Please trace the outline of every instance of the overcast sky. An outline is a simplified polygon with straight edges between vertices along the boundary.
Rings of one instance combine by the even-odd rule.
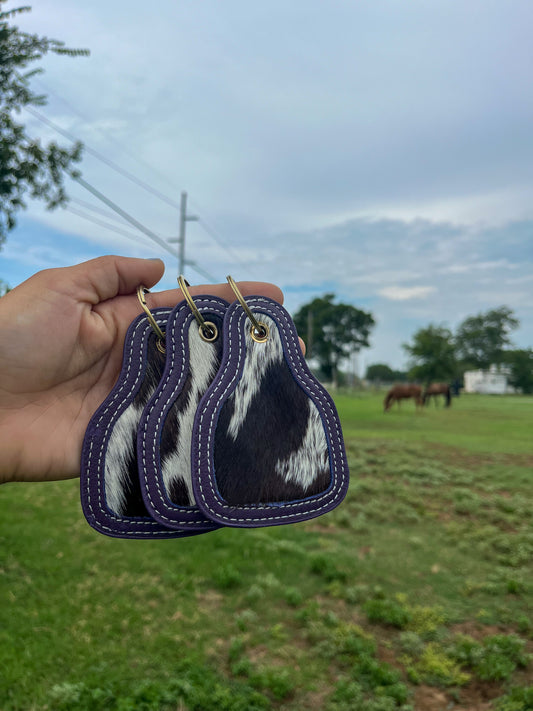
[[[178,205],[182,189],[188,192],[190,212],[201,219],[187,224],[187,257],[220,281],[230,272],[235,278],[274,281],[284,289],[289,310],[329,291],[341,300],[372,312],[377,322],[371,348],[360,353],[357,368],[380,361],[399,368],[407,362],[401,346],[419,328],[433,323],[454,328],[463,318],[504,304],[511,307],[522,324],[514,339],[519,347],[533,346],[533,3],[529,0],[324,0],[252,2],[240,0],[161,0],[150,5],[136,0],[80,3],[69,0],[34,0],[32,12],[17,18],[21,28],[90,49],[90,58],[49,57],[33,86],[50,98],[40,113],[88,146],[81,167],[84,179],[164,240],[177,236],[179,213],[163,196]],[[79,185],[69,182],[70,209],[50,213],[32,202],[0,253],[0,277],[13,286],[41,268],[75,263],[104,253],[164,257],[167,269],[160,288],[174,287],[178,261],[121,220]],[[26,113],[21,114],[33,133],[68,145],[69,141]],[[110,167],[102,158],[149,186],[157,196]],[[207,281],[189,267],[185,272],[191,284]],[[129,237],[87,220],[87,216],[134,236]]]

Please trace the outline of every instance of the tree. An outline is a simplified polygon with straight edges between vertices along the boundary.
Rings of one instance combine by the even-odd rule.
[[[405,381],[407,378],[407,374],[403,372],[394,370],[385,364],[375,364],[368,366],[366,373],[366,380],[373,381],[384,382],[389,383],[395,381]]]
[[[25,196],[44,200],[48,208],[52,209],[65,203],[67,198],[64,188],[64,172],[77,175],[72,166],[81,159],[82,144],[78,143],[69,149],[61,147],[53,141],[43,146],[38,138],[29,136],[24,126],[15,120],[15,116],[26,106],[40,106],[46,104],[46,98],[33,92],[30,86],[30,79],[44,70],[37,68],[25,70],[49,53],[72,56],[89,54],[87,50],[65,48],[63,42],[20,31],[18,27],[10,25],[9,21],[18,14],[32,10],[26,6],[7,11],[1,11],[5,0],[0,0],[0,246],[5,241],[7,234],[16,224],[15,215],[20,209],[26,208]]]
[[[297,329],[306,342],[307,350],[307,356],[316,358],[320,365],[321,374],[324,379],[336,381],[339,362],[364,347],[369,347],[368,337],[375,322],[371,314],[358,309],[351,305],[340,303],[334,304],[335,294],[328,293],[301,307],[294,317],[294,321]]]
[[[501,364],[505,359],[505,348],[511,345],[510,332],[516,329],[520,324],[509,307],[503,306],[466,318],[460,325],[456,334],[456,344],[458,356],[463,362],[465,368],[474,368],[487,369],[493,364]]]
[[[448,328],[431,324],[427,327],[420,329],[413,335],[413,342],[402,346],[409,356],[411,361],[409,375],[413,379],[426,383],[438,381],[448,381],[456,376],[458,367],[452,333]]]
[[[511,372],[510,376],[508,380],[510,385],[520,390],[525,394],[529,394],[533,393],[533,349],[520,349],[516,350],[507,351],[505,355],[505,361],[510,366]]]

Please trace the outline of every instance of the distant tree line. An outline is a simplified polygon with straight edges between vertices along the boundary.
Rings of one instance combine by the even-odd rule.
[[[410,343],[402,344],[409,358],[408,378],[422,383],[461,380],[466,370],[487,369],[492,365],[509,367],[510,373],[508,380],[511,386],[521,389],[525,393],[533,393],[533,349],[514,349],[511,339],[511,333],[519,327],[519,321],[509,307],[503,306],[464,319],[454,334],[448,327],[432,324],[420,329],[413,335]],[[366,377],[370,380],[402,380],[394,375],[392,369],[389,374],[382,368],[387,367],[380,364],[368,367]]]
[[[521,325],[510,307],[501,306],[467,318],[459,325],[455,333],[443,325],[430,324],[414,333],[410,343],[401,344],[410,359],[406,372],[394,370],[384,363],[371,364],[367,369],[366,379],[373,382],[390,383],[410,380],[425,384],[442,381],[446,382],[461,381],[465,371],[505,365],[510,369],[509,384],[525,393],[533,393],[533,349],[514,349],[510,334]],[[372,314],[348,304],[335,303],[335,294],[329,293],[302,306],[293,316],[296,327],[306,345],[307,357],[317,364],[317,376],[324,380],[340,385],[346,379],[340,368],[350,357],[369,345],[369,337],[375,324]]]

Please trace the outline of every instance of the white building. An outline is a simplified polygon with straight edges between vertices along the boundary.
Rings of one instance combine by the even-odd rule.
[[[499,367],[492,365],[489,370],[480,370],[466,371],[464,374],[464,392],[469,393],[494,394],[504,394],[515,393],[517,390],[508,384],[508,377],[510,373],[510,369],[504,365]]]

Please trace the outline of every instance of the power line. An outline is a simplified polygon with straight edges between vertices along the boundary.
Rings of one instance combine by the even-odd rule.
[[[115,145],[128,156],[150,170],[153,174],[157,176],[172,187],[169,177],[165,175],[159,170],[145,160],[141,158],[139,154],[130,152],[126,146],[103,130],[97,125],[91,125],[92,130],[95,130],[107,140]],[[87,124],[91,124],[92,120],[75,106],[59,95],[51,89],[40,79],[33,79],[42,86],[47,95],[50,95],[61,102],[73,113],[84,120]]]
[[[198,266],[195,261],[187,260],[186,259],[185,263],[190,266],[196,271],[203,276],[213,283],[215,283],[219,281],[214,277],[206,271],[199,267]]]
[[[25,110],[38,120],[73,142],[83,143],[84,150],[129,180],[174,208],[181,209],[179,204],[161,192],[140,179],[83,142],[70,132],[62,128],[33,108],[25,106]],[[109,200],[101,193],[80,178],[73,178],[99,199],[106,203],[113,210],[128,222],[162,246],[167,251],[176,256],[175,252],[170,249],[166,243],[123,210]],[[196,218],[210,237],[235,260],[246,266],[248,266],[222,239],[206,221],[200,218]],[[216,281],[211,275],[195,266],[193,262],[187,262],[200,273],[210,279]],[[86,202],[84,206],[108,217],[113,217],[108,213],[100,211]],[[132,236],[125,232],[118,232],[127,236]],[[180,263],[184,264],[183,255],[180,259]],[[50,93],[54,93],[46,89]]]
[[[25,106],[24,109],[33,116],[46,125],[73,142],[82,143],[85,151],[105,164],[129,180],[174,208],[179,209],[179,204],[161,192],[135,176],[135,175],[124,169],[114,162],[107,158],[102,154],[86,145],[86,144],[71,133],[63,129],[40,113],[31,107]]]
[[[116,226],[94,217],[93,216],[75,208],[73,208],[68,205],[63,208],[73,214],[104,228],[131,239],[137,242],[144,244],[142,237],[121,229]]]
[[[99,191],[79,176],[75,177],[71,176],[73,180],[74,180],[100,200],[131,224],[159,245],[173,256],[178,257],[177,253],[161,238],[143,225],[113,202]]]
[[[74,203],[91,211],[113,220],[123,225],[124,223],[122,219],[118,216],[107,210],[98,207],[89,202],[75,197],[69,196],[68,199],[69,203]]]

